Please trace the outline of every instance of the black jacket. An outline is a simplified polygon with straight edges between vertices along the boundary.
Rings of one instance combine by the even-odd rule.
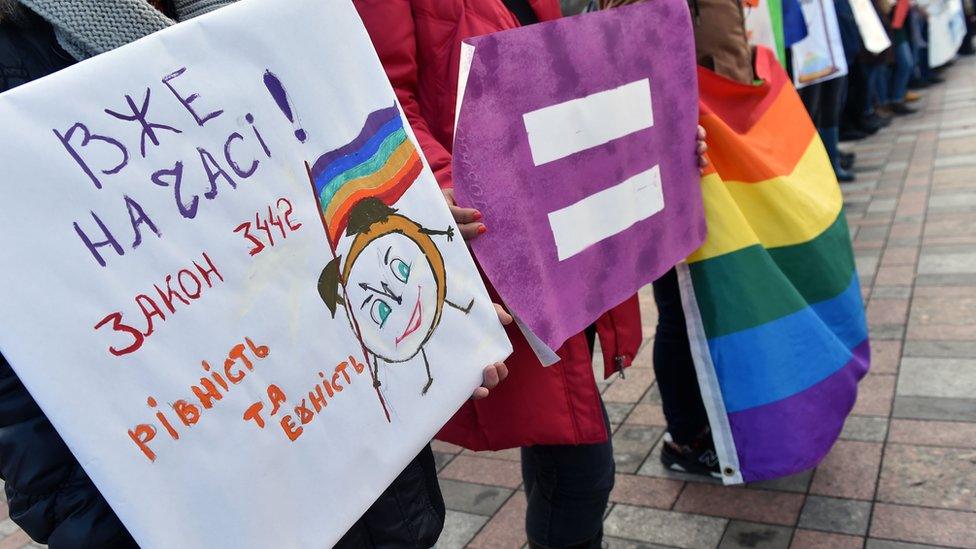
[[[53,548],[120,548],[137,547],[133,540],[14,373],[7,361],[0,354],[0,477],[4,478],[10,518],[36,541],[49,544]],[[51,27],[38,18],[29,16],[15,21],[0,21],[0,92],[52,73],[73,63],[73,59],[58,46]]]

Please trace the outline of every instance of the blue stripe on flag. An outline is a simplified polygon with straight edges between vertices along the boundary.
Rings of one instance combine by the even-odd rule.
[[[322,187],[335,177],[346,171],[359,165],[368,160],[376,153],[380,146],[387,137],[402,127],[402,122],[398,114],[394,118],[387,122],[355,152],[336,160],[327,166],[323,172],[316,177],[316,188],[317,194],[321,193]]]
[[[868,338],[859,282],[855,271],[851,284],[842,294],[766,324],[709,340],[709,346],[723,395],[727,412],[732,413],[774,402],[798,393],[820,382],[844,366],[851,358],[851,350]]]

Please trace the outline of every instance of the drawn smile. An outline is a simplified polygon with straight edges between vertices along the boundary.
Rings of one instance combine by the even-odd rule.
[[[409,336],[421,327],[423,315],[421,300],[422,287],[418,287],[418,295],[416,303],[409,321],[403,334],[396,338],[395,344],[398,345]]]

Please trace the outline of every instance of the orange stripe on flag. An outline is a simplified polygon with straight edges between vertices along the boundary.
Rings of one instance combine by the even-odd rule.
[[[417,153],[414,149],[407,161],[395,175],[378,187],[360,189],[349,196],[333,214],[327,217],[326,223],[329,228],[330,237],[332,242],[338,242],[339,232],[338,228],[345,226],[352,209],[357,203],[366,198],[375,197],[388,204],[399,198],[422,171],[423,166]]]
[[[753,183],[787,175],[793,172],[814,138],[819,138],[810,118],[792,88],[784,88],[776,99],[772,102],[764,115],[746,133],[738,133],[714,114],[701,115],[701,124],[706,129],[709,146],[709,158],[725,180]]]

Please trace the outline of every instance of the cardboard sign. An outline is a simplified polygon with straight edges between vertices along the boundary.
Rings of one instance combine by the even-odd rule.
[[[833,2],[829,0],[801,0],[803,14],[808,26],[808,36],[792,46],[793,81],[797,89],[846,75],[848,70],[845,54],[840,36],[839,26]]]
[[[961,46],[966,33],[965,16],[961,0],[933,0],[927,5],[929,30],[928,37],[928,59],[930,67],[939,67],[953,59]]]
[[[779,0],[756,0],[755,3],[744,3],[743,8],[747,38],[750,45],[766,47],[781,57],[783,53],[779,45],[782,41],[782,8]],[[777,30],[781,36],[777,40]]]
[[[454,179],[458,201],[482,210],[489,230],[471,245],[480,263],[507,306],[546,348],[553,349],[668,270],[702,242],[704,229],[696,154],[696,82],[694,45],[689,12],[684,0],[664,0],[633,5],[476,38],[466,42],[470,69],[458,88],[461,97],[454,149]]]
[[[210,14],[0,95],[0,163],[4,171],[0,236],[6,259],[0,277],[0,349],[136,540],[144,547],[324,547],[338,540],[480,383],[484,366],[507,357],[511,350],[480,278],[396,103],[392,90],[350,1],[250,0]]]
[[[872,4],[872,0],[851,0],[850,3],[865,49],[874,54],[879,54],[890,47],[891,43],[886,31],[877,13]]]

